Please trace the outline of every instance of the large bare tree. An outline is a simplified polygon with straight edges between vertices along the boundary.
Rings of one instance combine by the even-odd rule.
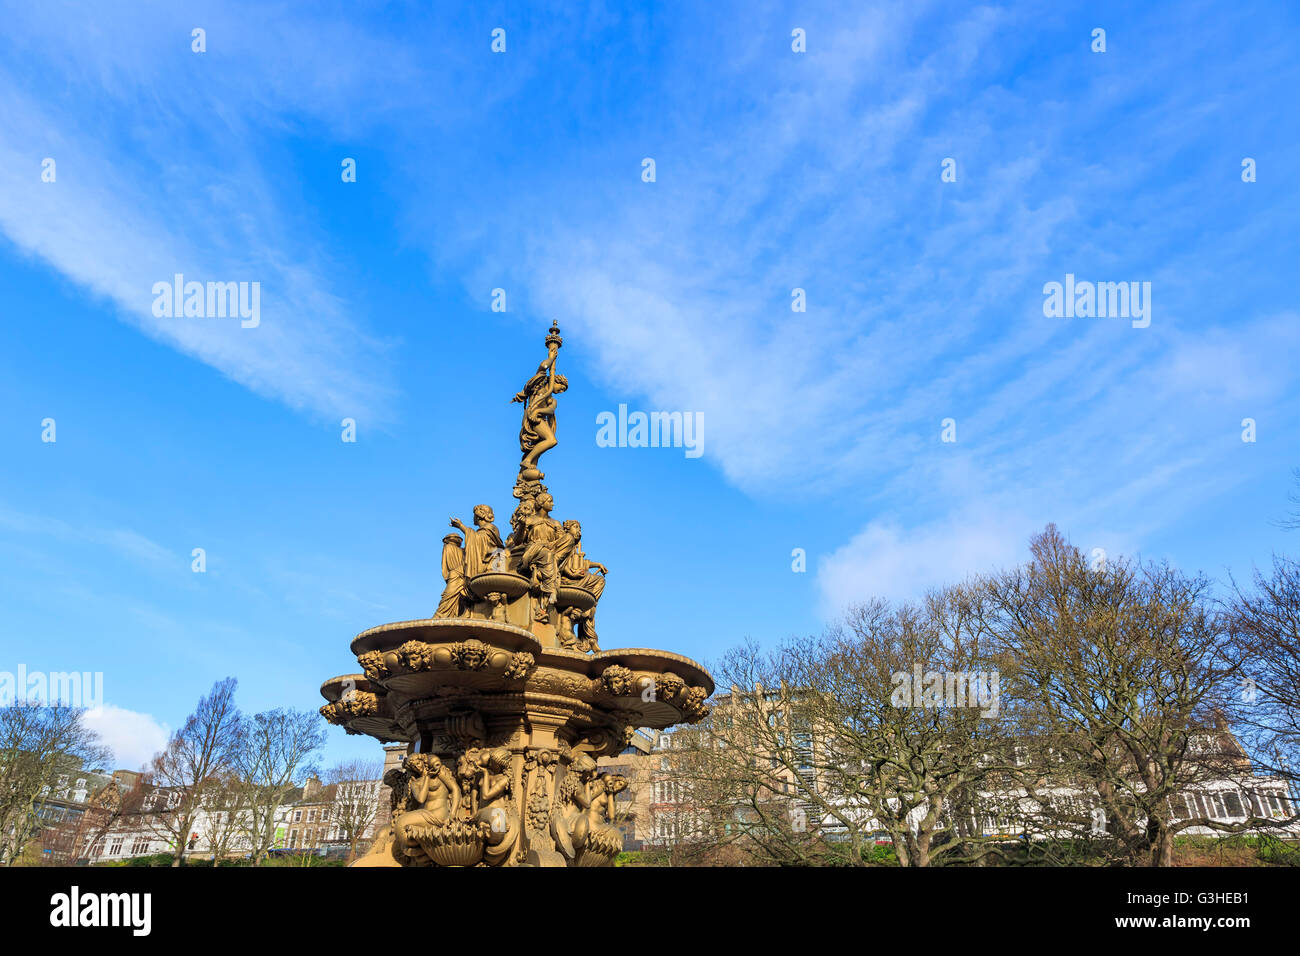
[[[200,810],[220,787],[224,775],[232,770],[240,749],[243,723],[234,699],[237,680],[227,678],[214,684],[209,693],[201,698],[195,710],[171,737],[163,751],[155,756],[145,785],[151,789],[152,803],[144,806],[154,830],[173,842],[173,866],[180,866],[188,846],[196,834],[194,829]]]
[[[1228,825],[1190,809],[1183,796],[1210,782],[1241,774],[1241,753],[1234,748],[1222,719],[1241,666],[1230,648],[1227,619],[1211,602],[1209,582],[1202,576],[1188,576],[1166,565],[1119,559],[1091,563],[1051,525],[1030,542],[1031,560],[1023,566],[991,577],[986,584],[985,623],[1000,645],[1005,669],[1002,692],[1036,721],[1036,732],[1021,739],[1031,776],[1028,793],[1044,812],[1053,806],[1051,796],[1078,791],[1099,802],[1108,830],[1131,862],[1171,866],[1175,835],[1195,825],[1225,831],[1272,823],[1261,818]]]

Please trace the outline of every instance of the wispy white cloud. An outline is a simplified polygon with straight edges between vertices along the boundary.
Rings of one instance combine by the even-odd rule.
[[[1014,563],[1022,553],[1020,543],[1034,530],[1033,522],[1022,516],[988,513],[956,516],[908,528],[891,521],[872,521],[847,542],[817,564],[817,580],[824,617],[834,618],[848,605],[878,596],[898,600],[915,599],[930,589],[962,580],[969,574],[993,570]]]
[[[162,9],[122,11],[106,19],[95,8],[73,4],[64,12],[102,25],[102,30],[73,30],[49,8],[25,8],[7,26],[28,41],[0,72],[0,234],[21,251],[42,261],[97,297],[109,301],[141,331],[211,366],[260,394],[319,415],[351,414],[383,419],[392,395],[383,371],[387,346],[356,319],[357,305],[340,299],[329,278],[336,265],[307,238],[312,224],[284,203],[283,171],[258,160],[257,123],[280,122],[263,99],[299,87],[278,79],[262,84],[239,61],[253,58],[249,30],[213,31],[212,46],[232,51],[209,59],[189,52],[190,18]],[[260,282],[262,323],[254,329],[228,319],[155,317],[153,283],[170,281],[177,272],[189,280]],[[55,160],[56,182],[42,182],[42,160]],[[327,68],[310,74],[354,85]],[[337,87],[314,91],[326,105]],[[68,95],[47,79],[62,76]],[[273,105],[284,111],[296,104],[283,100]],[[403,56],[383,57],[396,68]]]

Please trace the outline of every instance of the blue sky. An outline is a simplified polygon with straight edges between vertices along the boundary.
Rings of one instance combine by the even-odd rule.
[[[318,706],[320,681],[356,669],[346,643],[360,629],[431,614],[442,588],[437,559],[447,520],[488,502],[504,526],[518,460],[516,391],[535,366],[551,319],[564,330],[559,446],[543,459],[560,518],[579,517],[589,555],[611,567],[599,629],[604,646],[662,646],[705,661],[747,636],[766,642],[818,629],[849,600],[898,596],[1020,559],[1028,535],[1053,520],[1080,546],[1163,559],[1222,578],[1298,544],[1278,528],[1298,454],[1296,228],[1300,215],[1300,15],[1291,3],[1039,4],[588,4],[533,13],[524,4],[3,3],[0,95],[0,669],[104,671],[108,713],[100,721],[122,764],[137,764],[218,677],[238,676],[242,707]],[[194,280],[261,282],[261,323],[152,315],[152,285],[179,272]],[[1152,322],[1043,316],[1043,285],[1065,278],[1152,283]],[[702,413],[705,451],[596,447],[595,416],[618,407]],[[332,730],[327,759],[374,753],[374,745]],[[191,573],[192,548],[207,550],[207,573]],[[358,442],[340,441],[342,418],[357,420]],[[807,312],[791,312],[791,289],[806,290]],[[57,442],[41,442],[42,419],[56,419]],[[792,549],[806,549],[807,573],[792,572]],[[491,311],[492,289],[506,289],[507,312]],[[943,419],[956,420],[957,442],[940,441]],[[206,30],[206,53],[191,51],[193,28]],[[806,54],[790,49],[793,29],[806,30]],[[1256,420],[1257,441],[1242,442],[1242,419]],[[1245,157],[1256,160],[1257,182],[1241,181]],[[357,161],[355,184],[339,175],[345,157]],[[952,157],[958,180],[941,182],[941,162]],[[496,27],[506,30],[506,53],[489,48]]]

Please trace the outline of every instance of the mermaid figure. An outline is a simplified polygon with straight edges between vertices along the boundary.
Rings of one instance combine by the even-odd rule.
[[[397,817],[393,829],[395,853],[399,860],[404,858],[413,863],[427,865],[430,861],[418,839],[422,831],[444,826],[455,817],[461,803],[461,791],[454,777],[436,755],[416,753],[406,757],[404,768],[407,776],[407,798],[415,807]]]

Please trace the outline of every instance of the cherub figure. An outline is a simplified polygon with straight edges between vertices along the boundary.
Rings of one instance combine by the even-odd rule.
[[[602,774],[594,781],[595,795],[592,805],[593,822],[602,819],[612,824],[617,823],[616,795],[627,789],[628,783],[626,777],[620,774]]]
[[[510,518],[511,532],[505,543],[506,548],[513,551],[522,549],[528,539],[528,531],[536,512],[536,506],[532,497],[523,497]]]

